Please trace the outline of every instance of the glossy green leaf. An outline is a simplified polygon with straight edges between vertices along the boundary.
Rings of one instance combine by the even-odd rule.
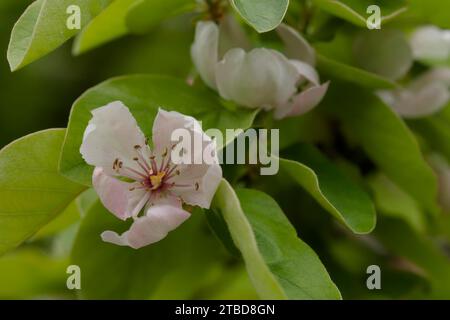
[[[391,180],[408,193],[426,210],[435,213],[439,210],[436,203],[437,195],[437,180],[432,170],[423,157],[417,141],[402,119],[379,99],[371,93],[356,87],[346,87],[333,88],[324,102],[335,115],[341,119],[345,130],[365,151],[370,158]],[[352,92],[351,99],[346,95],[342,92]]]
[[[197,4],[195,0],[166,0],[162,1],[156,0],[138,0],[129,10],[126,17],[126,23],[127,27],[131,32],[140,33],[147,32],[163,20],[187,12],[192,11],[196,8]]]
[[[7,146],[0,151],[0,254],[17,246],[47,224],[62,212],[85,187],[74,183],[61,176],[57,171],[58,162],[65,130],[54,129],[43,131],[23,137]]]
[[[379,212],[391,217],[402,219],[407,223],[415,230],[420,233],[424,233],[426,229],[426,218],[415,200],[397,186],[385,176],[379,173],[378,175],[374,176],[369,179],[369,183],[373,191],[376,205],[379,210]]]
[[[220,245],[206,227],[205,220],[201,211],[194,211],[191,217],[178,228],[170,233],[166,238],[159,242],[137,250],[103,242],[99,235],[106,230],[113,230],[117,232],[123,232],[129,227],[129,223],[121,221],[105,209],[98,201],[91,208],[81,224],[72,252],[71,264],[79,265],[82,271],[82,282],[81,297],[88,299],[146,299],[150,298],[159,299],[187,299],[192,298],[194,294],[208,279],[215,266],[223,261],[224,253],[220,249]]]
[[[60,165],[60,170],[63,175],[77,182],[87,185],[91,183],[92,168],[82,159],[79,149],[82,142],[83,134],[92,115],[90,111],[113,101],[120,100],[128,107],[136,119],[140,127],[146,135],[150,137],[154,118],[160,107],[170,111],[174,110],[192,116],[201,121],[205,130],[209,128],[216,128],[225,133],[225,129],[238,128],[248,128],[252,124],[256,111],[246,110],[230,111],[223,106],[217,96],[210,91],[191,87],[181,80],[164,76],[148,75],[134,75],[116,78],[106,81],[84,93],[73,105],[70,117]]]
[[[247,189],[239,189],[235,192],[225,179],[220,185],[212,204],[212,210],[220,213],[226,222],[233,241],[241,253],[251,280],[261,299],[341,299],[339,291],[330,278],[325,268],[318,257],[310,247],[298,238],[296,232],[276,202],[269,196],[259,191]]]
[[[280,159],[280,168],[284,170],[312,196],[325,209],[343,223],[355,233],[361,234],[370,233],[375,226],[376,220],[376,216],[373,204],[368,194],[347,177],[331,162],[327,159],[316,149],[310,145],[302,144],[292,148],[293,152],[289,153],[289,159]]]
[[[289,0],[231,0],[232,5],[248,24],[249,24],[256,30],[261,33],[270,31],[276,28],[282,21],[287,11],[289,4]]]
[[[407,2],[404,0],[313,0],[313,3],[325,11],[333,15],[343,19],[355,25],[366,28],[367,26],[367,20],[373,13],[367,13],[367,8],[372,5],[376,5],[380,7],[381,11],[381,24],[388,22],[407,10]]]
[[[137,3],[138,3],[142,0],[115,0],[104,10],[96,17],[92,20],[87,25],[76,38],[74,44],[73,53],[77,55],[99,46],[105,43],[120,37],[128,33],[128,30],[125,21],[126,16],[131,7]]]
[[[38,59],[52,51],[61,45],[80,31],[76,29],[69,29],[67,26],[67,20],[72,15],[67,13],[67,8],[72,5],[76,5],[80,8],[81,20],[81,27],[83,27],[109,3],[109,0],[37,0],[30,5],[19,19],[12,30],[10,42],[8,49],[7,56],[11,70],[14,71]]]

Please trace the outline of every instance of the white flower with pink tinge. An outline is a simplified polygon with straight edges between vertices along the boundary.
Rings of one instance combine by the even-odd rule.
[[[116,101],[92,111],[92,117],[85,131],[80,151],[86,162],[95,167],[92,180],[94,188],[104,206],[122,221],[131,218],[135,220],[129,230],[120,235],[113,231],[104,231],[101,236],[104,241],[123,246],[129,246],[136,249],[159,241],[190,217],[190,213],[182,208],[183,203],[208,209],[223,174],[215,151],[215,143],[202,131],[201,126],[196,119],[176,112],[168,112],[160,109],[154,121],[152,132],[152,148],[128,108],[123,103]],[[194,139],[200,139],[200,145],[192,144],[192,150],[181,150],[190,153],[195,161],[176,163],[172,160],[172,152],[180,144],[171,140],[173,132],[178,129],[186,129]],[[197,161],[203,158],[205,150],[211,152],[212,162]]]

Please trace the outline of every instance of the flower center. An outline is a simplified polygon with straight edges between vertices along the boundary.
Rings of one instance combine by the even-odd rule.
[[[152,175],[149,177],[151,185],[150,190],[155,190],[159,188],[162,184],[164,178],[166,174],[166,172],[165,171],[161,171],[155,175]]]

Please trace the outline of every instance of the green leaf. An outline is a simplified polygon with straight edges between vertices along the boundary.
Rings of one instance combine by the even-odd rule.
[[[360,234],[370,233],[374,229],[376,222],[376,215],[373,204],[369,196],[363,190],[347,177],[331,162],[322,155],[318,150],[311,146],[306,144],[300,144],[292,148],[293,152],[289,153],[289,159],[280,159],[280,168],[285,171],[310,194],[320,205],[348,227],[355,233]]]
[[[66,288],[66,281],[67,277],[66,270],[68,263],[67,259],[56,258],[45,254],[40,250],[22,249],[10,253],[1,257],[0,262],[0,296],[1,299],[31,299],[56,297],[61,298],[72,293]]]
[[[135,75],[116,78],[106,81],[84,93],[73,105],[70,117],[60,165],[60,173],[72,180],[87,185],[91,185],[92,168],[83,160],[79,151],[83,135],[88,123],[92,116],[90,111],[114,101],[120,100],[128,107],[146,136],[150,137],[154,118],[160,107],[170,111],[174,110],[192,116],[201,121],[205,130],[209,128],[217,128],[223,132],[227,129],[238,128],[246,129],[252,124],[256,111],[242,109],[231,112],[223,106],[217,96],[210,91],[191,87],[181,80],[165,76],[147,75]]]
[[[12,31],[9,45],[7,55],[11,70],[15,71],[51,52],[76,34],[80,30],[74,29],[72,30],[67,28],[67,19],[71,16],[65,12],[69,6],[74,5],[79,6],[81,14],[81,27],[85,26],[88,22],[106,6],[109,0],[37,0],[30,5],[16,23]]]
[[[334,86],[325,99],[325,103],[342,122],[345,130],[365,151],[369,157],[391,180],[408,193],[426,210],[436,214],[439,210],[436,202],[437,196],[437,180],[432,170],[423,157],[417,141],[402,119],[379,99],[371,93],[356,87],[338,87]],[[345,93],[351,92],[351,100]]]
[[[57,169],[60,152],[65,130],[53,129],[32,134],[15,141],[0,151],[0,254],[17,246],[32,235],[62,212],[78,194],[85,188],[69,181],[57,173]]]
[[[381,18],[382,26],[396,17],[407,10],[407,4],[405,0],[313,0],[313,3],[325,11],[333,15],[343,19],[357,26],[367,28],[367,20],[372,14],[367,13],[367,8],[371,5],[378,5],[381,10]]]
[[[450,162],[450,118],[446,118],[445,112],[450,110],[450,104],[445,110],[437,114],[428,117],[417,119],[408,120],[408,125],[410,126],[423,137],[425,138],[427,143],[435,150],[441,152]]]
[[[417,232],[423,234],[426,229],[426,218],[415,200],[397,186],[385,176],[381,174],[377,174],[369,179],[369,183],[374,193],[374,197],[376,205],[380,213],[390,217],[402,219],[407,223]]]
[[[154,27],[160,22],[168,18],[187,12],[192,11],[196,8],[197,4],[195,0],[141,0],[137,2],[130,8],[126,17],[126,25],[131,32],[138,33],[142,33],[147,32]]]
[[[118,38],[128,33],[128,30],[125,21],[128,12],[135,4],[141,2],[141,0],[115,0],[86,26],[76,38],[74,43],[73,52],[76,56],[101,45],[105,43]]]
[[[317,52],[317,65],[320,72],[334,79],[342,80],[348,82],[372,89],[393,89],[397,88],[397,84],[391,80],[380,75],[358,68],[355,63],[355,53],[353,49],[355,46],[355,31],[349,28],[345,28],[336,34],[332,41],[328,42],[320,42],[315,44],[315,48]]]
[[[231,186],[224,179],[219,187],[212,204],[212,210],[220,213],[226,222],[230,233],[235,244],[241,253],[251,280],[261,299],[341,299],[339,291],[330,278],[325,268],[318,257],[310,247],[298,238],[296,232],[276,202],[266,194],[255,190],[240,189],[235,193]]]
[[[230,0],[233,6],[246,22],[252,26],[257,31],[261,33],[270,31],[276,28],[282,21],[287,11],[289,4],[289,0]]]
[[[429,0],[425,1],[421,0],[409,0],[410,4],[409,11],[414,14],[424,19],[424,23],[433,24],[439,27],[443,28],[450,29],[450,2],[446,1],[438,0]]]
[[[399,219],[385,219],[381,220],[376,229],[376,237],[380,239],[384,246],[397,255],[405,258],[424,271],[432,285],[433,291],[428,299],[450,299],[450,293],[450,261],[447,256],[442,252],[439,249],[433,241],[427,237],[417,234],[409,226]]]
[[[380,89],[396,89],[397,87],[396,83],[383,77],[369,72],[338,61],[332,59],[322,55],[318,54],[318,69],[330,77],[334,78],[359,85],[367,88]]]
[[[178,228],[170,233],[166,238],[159,242],[137,250],[103,242],[99,235],[106,230],[113,230],[117,232],[124,232],[130,224],[118,219],[98,202],[91,207],[81,224],[73,249],[71,263],[81,266],[83,280],[81,292],[81,297],[87,299],[188,299],[193,298],[194,293],[208,280],[215,267],[223,261],[224,256],[218,243],[208,231],[201,211],[194,211],[191,217]]]

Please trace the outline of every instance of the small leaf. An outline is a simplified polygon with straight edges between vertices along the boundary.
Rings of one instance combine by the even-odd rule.
[[[313,3],[325,11],[333,15],[343,19],[355,25],[366,28],[367,26],[367,20],[372,14],[367,13],[367,8],[372,5],[376,5],[380,7],[381,15],[381,24],[386,23],[392,20],[407,10],[407,4],[405,0],[313,0]]]
[[[147,32],[157,25],[160,22],[168,18],[194,10],[196,8],[197,4],[195,0],[138,0],[129,10],[126,17],[126,23],[127,27],[131,32],[138,33],[143,33]]]
[[[76,38],[74,43],[73,54],[78,55],[124,35],[128,33],[128,30],[125,23],[125,19],[128,12],[135,4],[140,2],[142,0],[115,0],[86,26]]]
[[[407,223],[415,230],[419,233],[423,234],[426,229],[426,218],[415,200],[397,186],[385,176],[379,173],[378,175],[374,176],[369,179],[369,183],[374,193],[375,202],[380,213],[390,217],[403,219]]]
[[[194,211],[188,220],[161,241],[137,250],[129,247],[123,247],[101,241],[100,234],[106,230],[112,230],[123,233],[130,225],[118,219],[97,202],[91,208],[82,222],[72,252],[71,263],[79,265],[82,271],[83,284],[81,291],[81,297],[87,299],[188,299],[193,298],[194,293],[205,283],[218,264],[223,263],[224,256],[219,244],[208,231],[202,213],[198,211]]]
[[[78,194],[85,188],[70,181],[58,174],[57,169],[64,134],[64,130],[55,129],[38,132],[15,141],[0,151],[0,254],[15,247],[28,238],[48,223],[64,210]]]
[[[256,290],[262,299],[341,299],[340,293],[330,278],[324,266],[311,248],[298,238],[295,230],[274,200],[264,193],[255,190],[245,189],[240,189],[235,193],[231,186],[224,179],[220,185],[212,204],[212,210],[220,213],[226,222],[234,243],[241,253],[251,280]]]
[[[91,184],[92,168],[83,160],[79,151],[82,142],[83,134],[92,116],[90,111],[114,101],[120,100],[128,107],[146,136],[150,137],[154,118],[160,107],[169,111],[176,111],[192,116],[201,121],[205,130],[209,128],[217,128],[225,134],[225,129],[240,128],[246,129],[251,126],[256,112],[252,110],[242,110],[230,111],[223,106],[217,96],[210,91],[191,87],[181,80],[165,76],[147,75],[135,75],[116,78],[106,81],[84,93],[73,105],[70,117],[60,165],[60,173],[72,180],[89,186]],[[217,145],[219,149],[224,146]],[[224,144],[230,142],[225,140]]]
[[[11,70],[15,71],[51,52],[76,34],[80,30],[67,28],[67,19],[71,16],[67,12],[67,8],[72,5],[76,5],[80,8],[81,20],[81,27],[85,26],[88,22],[106,6],[109,0],[35,0],[25,11],[13,28],[9,45],[7,55]]]
[[[289,0],[230,0],[233,6],[247,23],[251,25],[255,30],[261,33],[270,31],[276,28],[282,21],[287,11],[289,4]]]
[[[437,196],[437,180],[431,168],[424,159],[416,139],[400,117],[396,114],[378,98],[374,95],[357,87],[335,87],[329,93],[324,102],[329,108],[342,122],[345,130],[365,151],[369,157],[391,180],[408,193],[426,210],[436,214],[439,210],[436,202]],[[352,92],[351,100],[348,95],[342,93]]]
[[[360,234],[370,233],[375,226],[376,220],[376,216],[373,203],[368,195],[341,172],[315,148],[309,145],[301,144],[292,148],[293,152],[289,154],[292,160],[284,159],[280,159],[280,168],[285,171],[308,192],[313,196],[320,205],[348,227],[354,232]]]

